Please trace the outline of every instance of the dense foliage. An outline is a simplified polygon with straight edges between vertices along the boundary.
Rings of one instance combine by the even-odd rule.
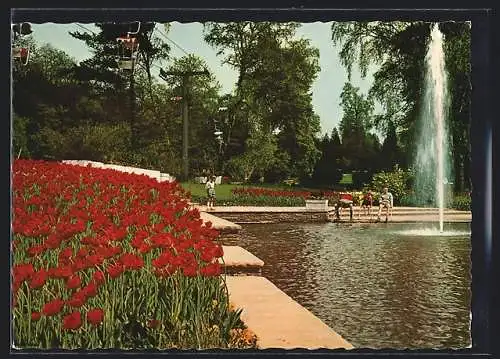
[[[319,72],[319,50],[311,46],[309,40],[295,38],[295,31],[300,25],[295,23],[240,22],[227,24],[215,23],[205,23],[205,40],[223,56],[222,61],[238,71],[234,100],[230,105],[229,109],[232,125],[237,123],[246,130],[245,143],[246,153],[230,165],[239,169],[239,176],[247,180],[255,173],[256,177],[267,177],[274,180],[279,180],[291,176],[304,177],[308,178],[312,175],[314,166],[320,155],[315,143],[315,136],[320,132],[319,117],[313,112],[311,87]],[[275,157],[277,161],[258,161],[257,158],[270,158]],[[231,143],[229,137],[225,143]]]

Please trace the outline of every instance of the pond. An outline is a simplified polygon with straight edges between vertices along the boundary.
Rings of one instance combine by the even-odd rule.
[[[244,225],[239,239],[224,244],[242,246],[263,260],[265,264],[262,274],[291,297],[309,310],[356,347],[371,348],[465,348],[471,345],[470,330],[471,270],[470,255],[470,223],[445,224],[445,232],[441,235],[427,224],[390,223],[386,224],[296,224],[283,223]]]

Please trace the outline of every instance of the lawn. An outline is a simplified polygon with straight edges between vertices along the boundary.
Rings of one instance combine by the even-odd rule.
[[[235,199],[235,197],[231,191],[235,188],[246,188],[250,187],[265,188],[270,188],[278,190],[282,189],[287,190],[301,191],[303,189],[296,187],[292,187],[284,185],[276,184],[245,184],[247,185],[239,184],[220,184],[215,187],[216,192],[216,196],[217,202],[221,204],[227,201],[231,201]],[[202,184],[190,182],[180,182],[181,186],[186,190],[190,192],[194,202],[205,203],[207,196],[205,188],[205,184]]]
[[[202,184],[190,182],[182,182],[181,185],[184,189],[190,192],[194,201],[200,198],[206,199],[207,196],[205,188],[205,184]],[[216,195],[217,201],[227,201],[233,198],[232,189],[241,186],[234,184],[221,184],[216,186]]]
[[[339,184],[343,185],[348,184],[352,184],[352,174],[350,173],[346,173],[348,174],[343,174],[343,176],[341,180],[340,179]]]

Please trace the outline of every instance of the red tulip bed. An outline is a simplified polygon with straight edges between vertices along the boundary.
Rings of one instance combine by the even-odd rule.
[[[246,329],[240,319],[241,310],[235,310],[229,306],[227,289],[218,259],[223,256],[222,246],[217,242],[218,232],[200,219],[198,210],[189,208],[185,193],[177,183],[159,182],[146,176],[123,173],[113,170],[69,165],[56,162],[16,160],[13,165],[13,229],[12,252],[13,327],[14,345],[21,348],[142,348],[211,348],[248,347],[254,345],[249,341],[242,341],[240,334]]]
[[[322,198],[330,200],[331,205],[336,202],[342,193],[331,191],[317,191],[295,190],[287,190],[252,187],[242,187],[240,188],[235,188],[231,191],[234,197],[234,204],[239,205],[250,205],[273,206],[304,206],[306,199]]]

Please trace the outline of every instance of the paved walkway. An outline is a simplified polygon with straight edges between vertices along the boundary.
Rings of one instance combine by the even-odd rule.
[[[266,213],[284,213],[311,212],[312,210],[301,207],[270,207],[248,206],[217,206],[208,213],[205,205],[196,205],[202,215],[213,220],[213,223],[230,232],[235,232],[238,225],[218,217],[217,214],[230,213],[247,213],[251,214]],[[396,222],[406,223],[416,222],[439,222],[439,210],[435,208],[407,207],[394,207],[389,222]],[[447,208],[444,212],[444,222],[471,222],[473,214],[469,211],[460,211]],[[353,221],[367,223],[375,221],[378,208],[372,208],[372,213],[371,218],[362,212],[360,217],[359,207],[355,207],[353,213]],[[349,209],[343,209],[341,213],[341,221],[349,221]],[[329,207],[328,211],[330,215],[330,219],[334,220],[334,207]],[[382,220],[386,219],[383,211]]]
[[[409,223],[414,223],[425,222],[430,223],[434,222],[439,223],[439,217],[435,214],[407,214],[403,215],[399,214],[394,214],[391,216],[389,216],[388,222]],[[444,215],[444,222],[456,222],[458,223],[471,222],[471,215],[465,214],[454,214],[450,215]],[[363,216],[359,219],[356,215],[353,219],[353,222],[360,222],[369,223],[374,222],[377,218],[376,214],[371,218],[367,216]],[[344,215],[341,217],[343,221],[349,221],[349,216]],[[384,222],[385,220],[385,214],[381,214],[381,221]],[[334,220],[334,215],[331,215],[331,220]]]
[[[439,222],[439,210],[436,208],[401,207],[394,207],[390,216],[389,214],[389,222],[409,223],[416,222]],[[472,218],[472,213],[469,211],[462,211],[450,209],[444,209],[444,222],[471,222]],[[364,211],[360,211],[359,208],[355,208],[353,212],[353,222],[361,222],[366,223],[375,222],[377,218],[378,208],[372,208],[371,216],[368,216]],[[348,209],[343,209],[341,213],[341,222],[350,221]],[[330,215],[330,220],[335,221],[335,216],[334,211],[329,213]],[[381,221],[385,221],[385,213],[383,210],[381,216]]]
[[[278,348],[290,349],[297,348],[318,349],[322,348],[335,349],[341,348],[350,349],[354,347],[309,311],[296,302],[264,277],[250,276],[227,276],[226,279],[231,303],[237,308],[243,308],[241,317],[244,322],[257,336],[257,345],[259,349]]]
[[[216,206],[209,212],[214,214],[221,213],[233,212],[240,213],[266,213],[289,212],[309,212],[313,211],[322,212],[326,212],[323,210],[315,210],[307,209],[304,207],[277,207],[255,206]],[[207,211],[207,207],[203,205],[195,205],[201,211]],[[333,210],[333,207],[330,208]]]

